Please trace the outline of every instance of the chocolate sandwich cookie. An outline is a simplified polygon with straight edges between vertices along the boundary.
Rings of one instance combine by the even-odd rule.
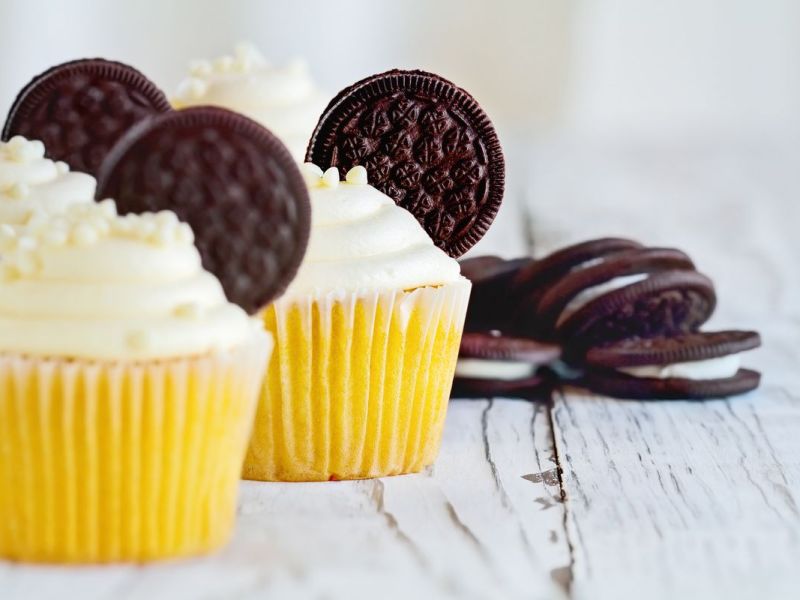
[[[229,299],[253,314],[279,295],[295,275],[307,247],[310,225],[310,204],[307,187],[297,165],[284,145],[269,131],[246,117],[221,108],[199,107],[165,113],[142,122],[129,131],[114,147],[100,170],[97,198],[113,197],[121,214],[170,209],[193,227],[204,267],[219,277]]]
[[[640,248],[616,253],[588,266],[572,270],[546,289],[533,310],[539,331],[551,338],[557,326],[595,298],[634,283],[648,278],[650,274],[670,270],[694,270],[694,264],[685,253],[677,249],[661,248]]]
[[[511,322],[510,316],[514,303],[514,296],[511,286],[511,281],[521,269],[533,262],[533,258],[525,257],[507,260],[494,256],[480,256],[460,261],[461,273],[473,283],[466,318],[465,327],[467,331],[507,330]]]
[[[581,385],[595,392],[615,397],[638,399],[699,399],[721,397],[748,392],[756,388],[760,381],[760,373],[740,367],[740,354],[760,346],[760,335],[751,331],[723,331],[681,334],[665,338],[629,339],[592,348],[586,352],[583,362],[587,369],[580,381]]]
[[[482,237],[495,217],[503,196],[505,172],[503,155],[493,125],[483,110],[471,95],[451,82],[437,75],[421,71],[393,70],[366,78],[343,90],[330,103],[323,113],[309,143],[306,160],[325,168],[335,165],[343,174],[356,165],[367,167],[371,184],[414,215],[437,245],[454,257],[460,256]]]
[[[43,141],[49,158],[66,162],[72,169],[96,175],[102,162],[110,149],[127,130],[144,118],[171,110],[168,100],[161,90],[136,69],[122,63],[97,58],[72,61],[54,67],[37,76],[23,88],[11,106],[3,131],[3,141],[17,135]]]
[[[536,337],[543,335],[537,319],[536,312],[540,298],[548,289],[571,271],[587,266],[600,263],[608,257],[618,253],[643,248],[640,243],[630,239],[609,237],[596,239],[563,248],[529,264],[517,272],[511,282],[515,302],[514,315],[515,330],[523,334]]]
[[[546,382],[544,378],[537,376],[537,369],[551,363],[560,357],[561,351],[558,346],[532,340],[485,333],[465,333],[462,338],[454,383],[453,397],[486,397],[497,396],[529,398],[543,390]]]
[[[567,354],[569,358],[587,348],[610,342],[633,337],[653,338],[670,336],[694,331],[711,317],[716,304],[716,296],[712,282],[705,275],[689,270],[668,270],[651,274],[645,279],[605,293],[587,302],[556,325],[554,337],[569,348]]]

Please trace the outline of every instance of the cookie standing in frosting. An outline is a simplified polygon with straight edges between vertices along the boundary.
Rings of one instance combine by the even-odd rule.
[[[0,343],[0,353],[9,352],[38,356],[56,356],[104,360],[142,360],[197,355],[233,348],[251,338],[261,327],[241,309],[227,301],[219,280],[203,269],[191,228],[168,211],[118,217],[114,201],[106,200],[100,203],[73,207],[60,216],[34,216],[18,229],[7,227],[0,229]]]
[[[239,44],[233,56],[222,56],[213,61],[204,60],[196,61],[190,66],[190,74],[179,86],[178,91],[172,102],[176,109],[199,105],[214,105],[240,112],[267,127],[285,143],[297,161],[302,161],[308,139],[329,97],[317,89],[309,74],[305,62],[296,60],[283,67],[271,66],[252,44]]]
[[[305,163],[303,170],[309,189],[312,206],[312,226],[308,249],[297,275],[283,297],[289,299],[336,290],[356,291],[365,290],[398,289],[412,290],[419,287],[440,285],[461,279],[458,262],[436,246],[420,224],[411,213],[399,207],[387,196],[368,184],[368,171],[362,166],[352,167],[342,182],[337,168],[330,168],[324,172],[316,165]]]
[[[85,204],[93,202],[96,183],[93,177],[84,173],[71,171],[66,163],[53,161],[45,158],[45,146],[39,140],[28,140],[21,136],[14,136],[7,142],[0,142],[0,224],[19,225],[24,223],[35,213],[59,214],[74,204]]]

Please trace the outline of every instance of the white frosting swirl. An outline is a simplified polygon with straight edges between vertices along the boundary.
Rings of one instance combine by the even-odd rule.
[[[284,296],[289,299],[341,290],[350,291],[406,289],[446,284],[461,279],[459,263],[436,246],[413,215],[393,202],[389,197],[367,184],[367,173],[363,167],[354,167],[340,183],[337,168],[330,168],[324,173],[314,165],[307,164],[303,167],[309,187],[312,209],[312,225],[308,249],[297,275]]]
[[[284,142],[298,162],[303,160],[307,144],[320,116],[330,97],[317,89],[309,75],[306,63],[300,60],[293,61],[284,67],[276,67],[269,65],[263,56],[250,44],[241,44],[236,47],[234,56],[223,56],[213,61],[195,61],[190,68],[190,76],[180,84],[172,104],[177,108],[199,105],[216,105],[244,114],[268,128]]]
[[[96,204],[74,206],[61,216],[35,216],[21,228],[0,225],[0,352],[85,359],[136,360],[181,357],[228,349],[248,340],[261,326],[238,307],[227,302],[219,280],[202,268],[191,229],[169,211],[117,217],[114,201],[108,200]]]
[[[0,142],[0,224],[21,225],[35,213],[61,213],[74,204],[84,204],[93,202],[96,184],[95,179],[86,173],[71,172],[67,164],[46,159],[44,145],[39,140],[28,140],[21,136],[15,136],[5,143]]]

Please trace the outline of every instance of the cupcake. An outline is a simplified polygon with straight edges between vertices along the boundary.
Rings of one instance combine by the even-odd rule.
[[[16,560],[69,563],[151,560],[200,554],[218,548],[231,535],[239,477],[261,381],[272,343],[261,327],[240,308],[228,302],[217,278],[203,269],[191,228],[170,212],[118,216],[113,200],[71,207],[60,215],[33,215],[18,228],[0,229],[0,470],[0,558]]]
[[[29,140],[21,136],[14,136],[7,142],[0,142],[0,225],[18,226],[24,224],[33,214],[55,214],[63,212],[73,205],[90,203],[94,201],[95,179],[88,174],[71,171],[66,163],[53,161],[46,158],[44,145],[39,140]]]
[[[245,479],[313,481],[378,477],[419,471],[434,462],[440,442],[471,286],[454,259],[479,240],[495,216],[503,195],[504,161],[492,124],[472,96],[447,80],[427,72],[395,70],[363,79],[339,93],[324,111],[311,138],[304,167],[312,204],[312,225],[308,250],[296,277],[283,296],[263,312],[264,326],[275,337],[275,349],[269,366],[243,471]]]
[[[436,246],[412,214],[396,205],[390,198],[368,184],[365,167],[353,167],[342,182],[335,167],[324,171],[308,163],[305,167],[312,205],[312,226],[308,249],[298,274],[283,296],[263,312],[264,324],[276,342],[258,408],[253,435],[244,466],[244,478],[257,480],[316,481],[373,477],[417,471],[432,462],[438,450],[470,288],[469,281],[460,275],[458,262]]]
[[[177,93],[171,101],[176,109],[199,105],[211,105],[223,107],[246,115],[269,129],[285,143],[296,160],[302,162],[308,139],[329,97],[317,89],[309,74],[307,64],[301,60],[296,60],[283,67],[271,66],[253,45],[241,44],[236,47],[234,56],[223,56],[211,61],[203,60],[193,62],[190,68],[190,75],[179,85]]]

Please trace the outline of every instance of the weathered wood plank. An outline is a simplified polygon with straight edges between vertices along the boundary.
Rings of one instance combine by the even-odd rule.
[[[556,399],[554,418],[567,498],[568,533],[574,549],[574,598],[796,598],[800,585],[797,572],[800,541],[800,399],[770,385],[763,392],[739,398],[702,403],[681,402],[665,403],[621,402],[572,392]]]
[[[794,229],[800,221],[798,147],[788,145],[660,147],[603,147],[567,144],[537,153],[540,178],[533,183],[533,234],[543,250],[596,235],[625,234],[655,245],[674,245],[689,251],[701,269],[715,280],[720,306],[709,327],[748,327],[760,329],[766,345],[744,361],[765,372],[763,389],[743,397],[703,403],[652,403],[617,401],[573,391],[555,397],[553,421],[566,498],[568,534],[573,550],[573,598],[797,598],[800,594],[800,577],[796,567],[800,554],[800,404],[800,277],[796,276],[800,245]]]

